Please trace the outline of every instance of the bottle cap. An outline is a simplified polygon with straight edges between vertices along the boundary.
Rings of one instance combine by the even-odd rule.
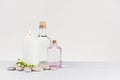
[[[46,28],[46,22],[45,21],[41,21],[39,27],[41,29]]]
[[[57,40],[52,40],[52,43],[55,44],[57,43]]]

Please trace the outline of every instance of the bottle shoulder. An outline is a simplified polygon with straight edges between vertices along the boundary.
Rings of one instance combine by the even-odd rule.
[[[48,48],[49,49],[63,49],[61,47],[57,46],[50,45]]]
[[[58,49],[63,49],[59,46],[57,46]]]

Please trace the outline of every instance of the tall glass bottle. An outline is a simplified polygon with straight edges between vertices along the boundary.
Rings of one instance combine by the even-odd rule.
[[[39,47],[40,57],[39,55],[40,59],[39,57],[40,61],[41,62],[47,62],[47,49],[50,44],[50,42],[51,42],[49,37],[47,36],[46,29],[46,22],[42,21],[41,20],[39,27],[39,31],[40,29],[38,37],[39,43]]]
[[[53,40],[52,43],[53,44],[48,47],[48,64],[50,68],[61,68],[62,58],[62,48],[58,46],[56,40]]]

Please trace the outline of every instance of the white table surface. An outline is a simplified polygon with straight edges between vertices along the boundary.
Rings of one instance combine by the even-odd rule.
[[[27,73],[23,72],[13,71],[7,71],[7,67],[15,63],[13,62],[0,62],[0,80],[120,80],[120,63],[106,62],[64,62],[63,64],[63,68],[55,71],[51,71],[35,72]]]

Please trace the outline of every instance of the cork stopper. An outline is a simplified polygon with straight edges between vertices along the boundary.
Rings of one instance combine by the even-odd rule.
[[[46,28],[46,22],[45,21],[41,21],[39,27],[41,29]]]
[[[58,42],[56,40],[52,40],[52,43],[55,44]]]

